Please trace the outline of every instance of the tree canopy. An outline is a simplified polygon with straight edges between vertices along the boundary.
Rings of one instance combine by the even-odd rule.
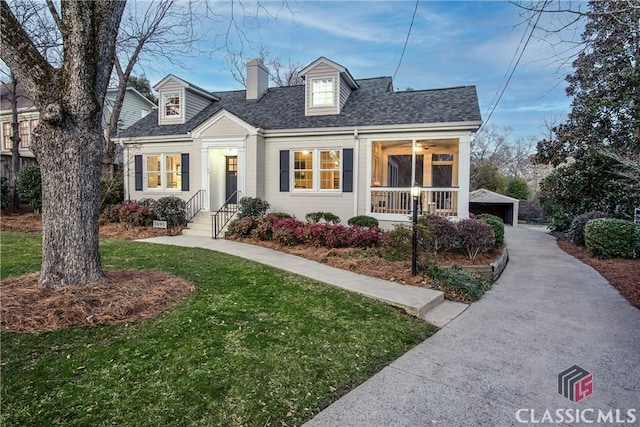
[[[620,217],[631,217],[634,206],[640,206],[640,194],[637,185],[620,174],[626,167],[615,159],[616,155],[636,160],[640,154],[640,8],[636,3],[627,1],[591,1],[586,15],[587,19],[581,42],[584,46],[573,63],[574,71],[567,78],[568,85],[567,94],[573,98],[571,111],[566,121],[553,129],[553,137],[540,141],[537,146],[536,160],[541,163],[549,163],[555,166],[564,165],[543,182],[543,196],[547,213],[573,216],[595,208]]]

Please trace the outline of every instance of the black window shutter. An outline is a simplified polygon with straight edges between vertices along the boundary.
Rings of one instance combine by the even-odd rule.
[[[353,154],[353,149],[343,149],[343,192],[353,192],[353,161],[354,163]]]
[[[289,192],[289,150],[281,150],[280,153],[280,192]]]
[[[137,191],[143,191],[143,155],[135,155],[134,162],[135,189]]]
[[[182,186],[181,191],[189,191],[189,180],[190,176],[189,171],[189,153],[181,153],[181,178]]]

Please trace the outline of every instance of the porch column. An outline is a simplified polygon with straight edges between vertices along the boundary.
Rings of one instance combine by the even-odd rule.
[[[470,178],[470,147],[471,135],[468,134],[459,138],[458,167],[458,185],[459,189],[458,194],[458,217],[464,219],[469,217],[469,200]]]

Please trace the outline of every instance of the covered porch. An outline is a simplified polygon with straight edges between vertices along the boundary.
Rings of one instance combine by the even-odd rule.
[[[419,214],[430,214],[454,218],[468,218],[468,175],[469,171],[468,150],[468,141],[461,143],[461,138],[439,138],[437,139],[404,139],[371,141],[371,160],[368,192],[367,197],[368,215],[383,221],[406,221],[412,212],[414,203],[411,193],[411,187],[415,184],[421,189],[417,204]]]

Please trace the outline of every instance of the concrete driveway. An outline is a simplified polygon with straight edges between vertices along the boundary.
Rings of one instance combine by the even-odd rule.
[[[316,416],[305,426],[503,426],[532,424],[541,425],[640,425],[640,311],[632,306],[594,270],[559,249],[554,238],[539,230],[508,227],[506,236],[510,257],[508,268],[485,296],[437,333]],[[583,373],[582,401],[576,402],[558,393],[558,375],[575,364],[592,375],[592,394],[588,395],[588,375]]]

